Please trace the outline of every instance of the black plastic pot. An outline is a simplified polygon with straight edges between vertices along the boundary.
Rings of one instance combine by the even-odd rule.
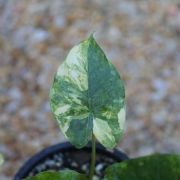
[[[59,157],[59,156],[64,158],[62,163],[57,165],[59,165],[59,169],[65,169],[67,168],[72,169],[78,171],[82,173],[88,173],[86,169],[89,169],[89,165],[91,156],[91,144],[89,144],[85,147],[81,149],[77,149],[69,143],[65,142],[66,143],[62,143],[55,145],[51,146],[43,150],[32,157],[23,165],[17,173],[14,178],[14,180],[22,180],[22,179],[27,177],[30,175],[38,173],[37,170],[40,167],[47,165],[51,170],[51,168],[56,170],[57,169],[52,166],[47,164],[47,162],[51,163],[52,165],[52,159],[55,159]],[[99,144],[97,142],[96,149],[97,154],[96,157],[97,175],[98,177],[102,177],[103,172],[100,172],[104,170],[107,166],[112,164],[116,162],[120,162],[128,159],[127,155],[122,152],[115,149],[113,151],[109,151],[107,150]],[[79,169],[81,164],[84,169]],[[98,169],[102,169],[99,172],[98,172]],[[97,174],[101,173],[100,175]]]

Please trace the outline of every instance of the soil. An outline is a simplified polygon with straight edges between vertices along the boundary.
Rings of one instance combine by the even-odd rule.
[[[69,169],[77,171],[88,175],[90,163],[90,156],[91,158],[90,152],[80,151],[75,153],[69,152],[60,152],[55,154],[48,157],[44,160],[40,162],[37,166],[33,168],[29,174],[29,176],[33,176],[41,172],[48,170],[53,170],[57,171],[65,169]],[[95,174],[94,179],[101,180],[99,179],[103,179],[104,175],[104,171],[106,168],[108,166],[112,164],[117,162],[117,160],[112,157],[108,157],[97,152],[96,159]]]

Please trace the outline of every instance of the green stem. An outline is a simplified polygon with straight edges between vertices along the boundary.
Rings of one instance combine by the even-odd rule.
[[[93,180],[93,178],[95,167],[96,152],[96,139],[93,133],[92,138],[92,148],[91,159],[90,172],[89,176],[89,180]]]

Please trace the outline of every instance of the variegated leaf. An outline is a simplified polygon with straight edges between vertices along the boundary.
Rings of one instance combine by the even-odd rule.
[[[2,155],[1,153],[0,156],[0,166],[3,164],[4,160],[3,156]],[[1,170],[1,166],[0,168]]]
[[[96,136],[97,140],[107,148],[112,148],[117,145],[123,131],[125,118],[125,95],[124,84],[115,68],[107,59],[104,53],[91,35],[88,39],[73,47],[66,58],[62,65],[58,68],[50,93],[51,108],[63,132],[70,142],[78,148],[85,146],[92,136],[92,132]]]

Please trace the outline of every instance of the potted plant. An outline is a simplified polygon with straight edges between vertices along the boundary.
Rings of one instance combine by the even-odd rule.
[[[123,133],[125,118],[125,93],[124,84],[115,68],[107,59],[102,50],[91,35],[88,39],[73,47],[66,58],[65,62],[58,68],[50,93],[50,101],[52,111],[62,131],[71,144],[67,143],[54,146],[44,150],[29,160],[20,170],[13,179],[18,180],[22,179],[31,180],[61,180],[65,179],[70,180],[91,180],[95,179],[116,180],[122,179],[125,180],[176,180],[180,179],[180,155],[161,155],[157,154],[149,156],[129,160],[125,154],[116,150],[111,152],[104,149],[113,149],[117,144],[121,138]],[[97,141],[101,143],[99,145]]]
[[[100,179],[103,175],[103,171],[108,165],[128,159],[128,157],[123,153],[116,150],[109,151],[104,148],[113,149],[117,144],[123,133],[125,117],[125,95],[124,84],[115,68],[107,59],[104,53],[91,34],[88,39],[73,47],[67,56],[65,61],[61,64],[56,73],[54,79],[50,93],[50,102],[52,111],[61,128],[62,131],[71,144],[65,143],[53,146],[44,150],[29,160],[20,170],[16,175],[14,179],[17,180],[34,175],[41,171],[49,169],[59,170],[60,169],[68,168],[89,174],[89,178],[92,179],[95,170],[97,175]],[[52,164],[54,159],[56,163],[59,157],[59,161],[56,165]],[[101,144],[97,143],[98,140]]]

